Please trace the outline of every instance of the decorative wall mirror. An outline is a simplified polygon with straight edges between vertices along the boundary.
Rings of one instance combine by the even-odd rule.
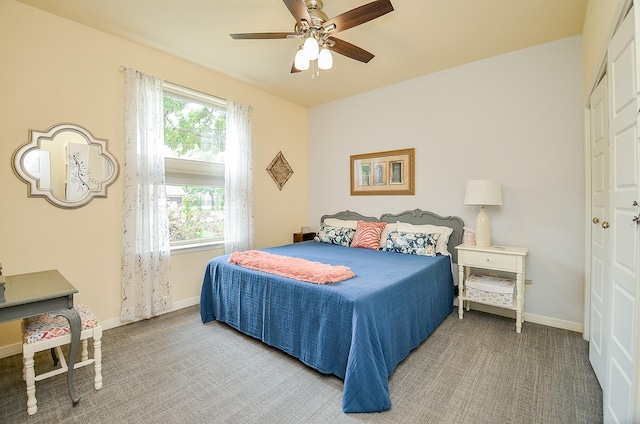
[[[64,208],[76,208],[86,205],[95,197],[107,197],[107,186],[114,182],[118,174],[118,165],[116,159],[106,150],[106,140],[95,139],[88,130],[73,124],[58,124],[45,131],[30,130],[30,141],[19,148],[14,154],[12,164],[14,171],[18,177],[28,184],[28,197],[43,197],[56,206]]]

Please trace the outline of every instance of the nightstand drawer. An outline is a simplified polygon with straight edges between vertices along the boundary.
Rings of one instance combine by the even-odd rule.
[[[465,251],[458,254],[462,253],[462,260],[458,261],[466,266],[486,268],[516,272],[518,257],[511,255],[501,255],[493,253]]]

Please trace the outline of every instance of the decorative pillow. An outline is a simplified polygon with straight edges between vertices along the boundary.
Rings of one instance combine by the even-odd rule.
[[[398,223],[387,223],[382,233],[380,241],[380,247],[379,245],[380,250],[385,248],[389,232],[398,230]]]
[[[367,248],[376,250],[380,249],[381,234],[386,226],[386,222],[374,222],[358,221],[356,231],[352,242],[351,247]]]
[[[358,221],[356,220],[343,220],[335,218],[326,218],[323,222],[324,224],[335,227],[343,227],[355,229],[357,228]]]
[[[436,256],[436,245],[441,233],[429,233],[431,234],[394,231],[389,233],[385,248],[382,250],[393,252],[426,256]]]
[[[319,229],[314,238],[314,241],[340,245],[345,246],[350,246],[354,236],[356,230],[351,228],[341,227],[335,227],[324,224],[321,224]]]
[[[436,252],[446,256],[450,256],[448,249],[448,244],[449,238],[453,231],[453,229],[449,227],[431,225],[427,224],[423,225],[417,225],[406,223],[398,222],[398,231],[406,232],[425,233],[423,234],[436,233],[441,234],[437,241]]]

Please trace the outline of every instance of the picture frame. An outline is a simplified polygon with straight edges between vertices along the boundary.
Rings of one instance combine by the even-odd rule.
[[[351,195],[415,195],[415,148],[404,149],[354,155],[350,155],[350,179]]]

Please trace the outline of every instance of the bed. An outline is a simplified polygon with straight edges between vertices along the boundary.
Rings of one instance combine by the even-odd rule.
[[[379,222],[394,224],[401,222],[417,225],[428,224],[452,228],[446,247],[451,257],[440,254],[430,257],[310,241],[264,249],[260,251],[335,265],[348,266],[356,275],[346,280],[329,284],[313,284],[242,267],[228,262],[229,254],[214,258],[208,263],[202,286],[200,307],[202,322],[218,320],[289,354],[322,373],[335,375],[344,380],[342,407],[344,412],[379,412],[391,407],[388,380],[398,364],[414,349],[419,346],[453,310],[454,290],[451,261],[456,262],[455,246],[461,243],[463,223],[458,217],[444,217],[417,209],[397,214],[384,214],[378,219],[347,211],[321,217],[322,224],[329,220]]]

